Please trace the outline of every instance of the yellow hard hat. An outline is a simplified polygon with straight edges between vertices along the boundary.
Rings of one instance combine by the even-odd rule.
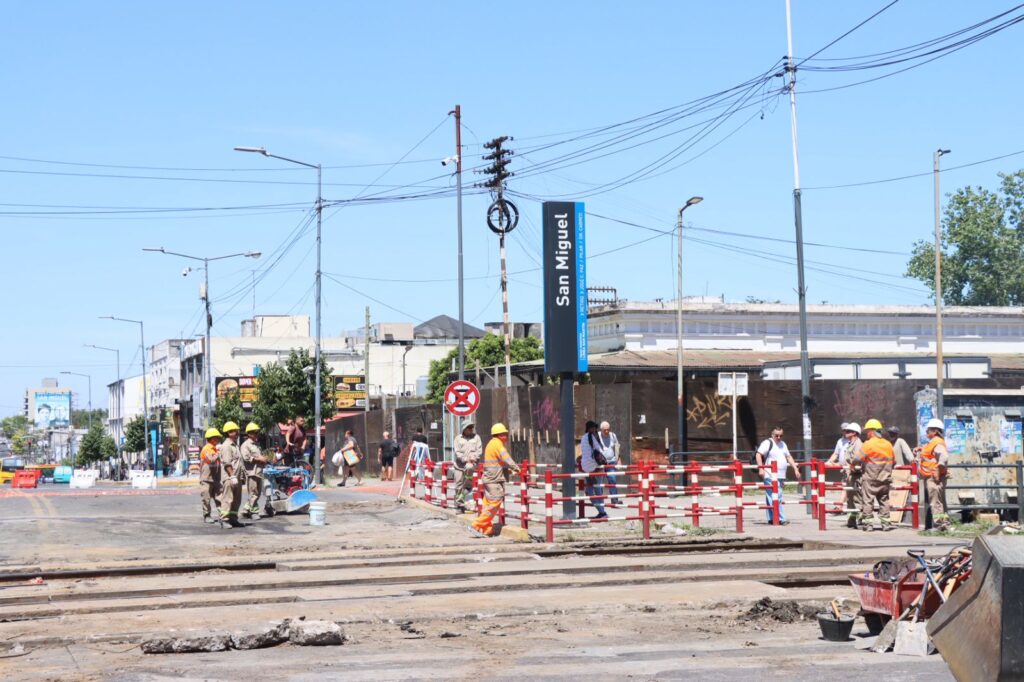
[[[880,431],[883,427],[882,423],[876,419],[869,419],[864,425],[864,430],[876,430]]]
[[[222,433],[215,428],[210,428],[205,431],[205,439],[209,440],[213,438],[222,438]]]
[[[246,426],[245,431],[246,433],[257,432],[261,430],[260,426],[254,422],[251,422]]]
[[[491,430],[491,434],[492,436],[509,433],[507,427],[503,424],[499,422],[492,425]]]
[[[239,425],[232,421],[229,421],[224,424],[222,428],[225,433],[229,433],[232,431],[239,431],[240,429]]]

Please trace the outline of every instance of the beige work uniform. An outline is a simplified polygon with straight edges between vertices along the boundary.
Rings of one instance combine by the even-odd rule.
[[[874,507],[877,500],[880,519],[883,527],[891,524],[889,497],[895,455],[891,444],[885,439],[876,437],[862,443],[864,470],[862,481],[862,496],[860,501],[861,521],[869,526],[873,523]]]
[[[222,466],[222,472],[221,515],[223,519],[236,519],[242,499],[241,483],[242,471],[242,463],[239,449],[230,439],[226,439],[218,448]]]
[[[216,447],[208,442],[202,449],[200,457],[201,462],[200,477],[202,511],[204,518],[211,516],[213,506],[219,506],[219,498],[221,490],[221,469]]]
[[[248,492],[248,501],[245,508],[246,513],[254,514],[259,512],[259,502],[263,487],[263,464],[256,459],[262,456],[262,451],[254,441],[247,439],[240,448],[240,454],[245,472],[246,487]]]

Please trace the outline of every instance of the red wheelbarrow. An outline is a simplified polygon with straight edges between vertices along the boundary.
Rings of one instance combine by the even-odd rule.
[[[925,581],[924,570],[919,570],[910,571],[897,578],[887,579],[876,578],[869,572],[850,574],[849,579],[858,596],[861,606],[860,612],[871,634],[878,635],[889,620],[898,617],[917,599],[923,588]],[[940,596],[933,590],[928,590],[920,619],[927,619],[941,604]]]

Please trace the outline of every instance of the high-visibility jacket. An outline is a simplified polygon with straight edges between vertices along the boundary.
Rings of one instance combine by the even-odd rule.
[[[862,443],[862,449],[865,462],[868,466],[879,467],[890,467],[894,464],[895,458],[894,450],[892,444],[887,440],[876,436]]]
[[[939,445],[944,445],[944,438],[937,436],[930,440],[922,450],[919,465],[920,476],[927,478],[939,479],[939,459],[935,451]]]
[[[488,442],[484,455],[483,476],[484,483],[505,483],[505,468],[515,469],[516,465],[509,454],[504,443],[499,438],[495,437]]]

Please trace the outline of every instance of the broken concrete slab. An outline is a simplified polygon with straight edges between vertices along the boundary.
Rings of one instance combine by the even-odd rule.
[[[184,637],[163,637],[142,641],[141,648],[144,654],[152,654],[192,653],[203,652],[216,652],[225,651],[231,648],[231,635],[224,633],[210,632]]]
[[[325,646],[340,645],[344,643],[345,637],[343,630],[337,623],[323,620],[314,620],[310,621],[296,621],[291,623],[289,630],[289,639],[290,643],[301,646]]]
[[[232,648],[239,650],[246,650],[266,648],[283,644],[289,640],[291,621],[286,619],[255,630],[232,633],[230,637]]]

